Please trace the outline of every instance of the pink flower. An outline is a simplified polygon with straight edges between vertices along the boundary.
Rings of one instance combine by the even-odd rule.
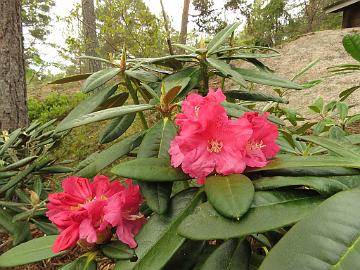
[[[139,206],[142,201],[139,186],[133,185],[131,180],[127,179],[126,181],[127,187],[124,192],[118,193],[109,199],[109,201],[105,209],[106,211],[105,220],[111,224],[112,226],[117,227],[116,232],[119,240],[129,245],[130,248],[135,248],[137,245],[134,239],[134,237],[138,232],[145,222],[145,217],[141,214],[139,214]]]
[[[278,134],[277,125],[270,123],[267,119],[269,113],[265,113],[261,115],[257,112],[247,112],[241,117],[248,120],[252,124],[253,133],[247,145],[246,150],[246,155],[245,159],[247,166],[254,167],[262,167],[266,166],[268,162],[267,159],[274,157],[279,152],[280,148],[276,143],[276,139],[278,138]]]
[[[176,122],[180,127],[180,132],[171,143],[169,151],[171,158],[171,162],[174,167],[181,166],[183,171],[191,176],[198,179],[199,183],[204,183],[205,177],[215,171],[216,172],[225,175],[236,173],[242,173],[245,169],[246,165],[245,160],[246,148],[248,141],[252,134],[251,126],[248,120],[244,118],[236,120],[231,120],[227,117],[225,109],[219,104],[225,99],[220,89],[216,92],[210,90],[209,94],[205,97],[201,97],[196,94],[192,94],[183,102],[182,113],[176,118]]]
[[[60,231],[60,235],[56,240],[53,247],[53,252],[59,252],[71,248],[80,240],[90,243],[101,243],[110,239],[112,225],[105,218],[107,206],[113,197],[122,194],[129,193],[128,188],[124,186],[118,181],[110,182],[106,176],[96,176],[92,182],[85,178],[72,176],[67,178],[62,182],[63,192],[55,193],[49,195],[49,199],[47,217],[57,226]],[[124,206],[123,211],[133,211]],[[138,188],[138,196],[140,196]]]

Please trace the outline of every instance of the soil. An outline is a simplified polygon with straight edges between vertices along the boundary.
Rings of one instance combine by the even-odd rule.
[[[302,76],[295,82],[302,83],[314,80],[321,79],[323,82],[312,88],[299,92],[295,90],[291,90],[285,97],[289,102],[289,107],[294,110],[299,112],[305,116],[310,116],[308,106],[319,96],[323,97],[325,101],[336,100],[340,92],[353,86],[360,85],[360,73],[356,72],[344,75],[333,76],[329,77],[330,74],[327,68],[335,65],[346,64],[360,64],[355,60],[343,49],[342,40],[345,35],[351,33],[360,33],[360,28],[355,28],[321,31],[307,34],[299,37],[295,40],[284,44],[276,49],[280,52],[281,57],[262,59],[261,61],[269,67],[274,70],[277,75],[290,79],[299,71],[316,59],[320,60],[315,66]],[[347,102],[355,107],[351,109],[351,113],[360,113],[360,90],[353,93],[348,99]],[[257,90],[273,95],[276,94],[271,87],[263,86],[258,86]],[[227,89],[234,87],[228,79]],[[248,64],[240,64],[238,65],[250,67]]]

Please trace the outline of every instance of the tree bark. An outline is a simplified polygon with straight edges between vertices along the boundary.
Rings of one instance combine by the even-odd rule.
[[[166,32],[167,38],[167,43],[170,55],[173,55],[174,53],[172,46],[170,35],[170,33],[168,21],[167,17],[162,0],[160,0],[161,8],[162,8],[162,12],[164,20],[164,24]]]
[[[183,13],[182,12],[181,30],[180,35],[179,40],[180,38],[180,43],[185,44],[186,44],[187,32],[188,18],[189,14],[189,10],[190,0],[184,0]]]
[[[85,54],[88,56],[92,56],[96,57],[97,55],[96,50],[99,46],[96,31],[96,21],[94,4],[94,0],[82,0],[82,10],[83,22],[82,20],[83,28],[83,32],[85,48]],[[101,66],[99,61],[89,59],[84,60],[85,65],[84,72],[95,72],[101,69]]]
[[[26,89],[26,83],[24,61],[24,54],[22,30],[21,11],[21,0],[0,0],[0,129],[5,129],[11,131],[20,127],[26,127],[28,124],[27,98]]]

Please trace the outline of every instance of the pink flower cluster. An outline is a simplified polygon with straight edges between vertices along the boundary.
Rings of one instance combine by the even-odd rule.
[[[139,186],[133,184],[131,180],[127,179],[124,185],[118,181],[114,181],[110,182],[106,176],[96,176],[92,182],[85,178],[71,176],[62,181],[63,192],[55,193],[49,195],[49,202],[47,205],[48,210],[47,215],[60,231],[60,233],[55,242],[53,248],[53,252],[59,252],[70,248],[76,245],[79,240],[89,243],[95,243],[99,244],[111,239],[112,235],[111,229],[116,226],[116,233],[119,240],[127,244],[132,248],[136,247],[136,243],[134,237],[145,222],[145,218],[139,212],[139,206],[143,200],[140,193]]]
[[[275,156],[279,150],[276,140],[278,136],[278,131],[276,126],[267,120],[268,113],[261,115],[257,112],[248,112],[238,119],[234,120],[229,119],[224,108],[221,104],[225,99],[225,97],[221,90],[214,91],[210,89],[208,95],[204,97],[194,93],[189,95],[186,100],[182,103],[182,113],[178,114],[176,118],[176,123],[180,128],[179,133],[172,142],[169,150],[172,166],[177,167],[181,165],[182,170],[192,177],[197,178],[200,184],[204,183],[205,177],[214,172],[224,175],[244,172],[246,166],[255,167],[263,167],[268,163],[267,159]]]

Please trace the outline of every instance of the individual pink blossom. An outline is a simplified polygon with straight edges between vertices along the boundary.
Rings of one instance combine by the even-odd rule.
[[[269,122],[267,118],[270,113],[265,113],[261,115],[257,112],[247,112],[241,117],[248,120],[252,124],[253,133],[247,145],[246,150],[246,154],[245,159],[247,166],[254,167],[262,167],[266,166],[268,162],[267,159],[274,157],[278,153],[280,149],[276,142],[278,137],[278,133],[277,126]]]
[[[139,214],[139,206],[142,201],[139,186],[133,185],[131,180],[126,180],[127,188],[122,192],[115,195],[110,198],[105,210],[106,211],[105,220],[111,224],[112,226],[117,227],[116,232],[118,239],[123,242],[129,245],[130,248],[135,248],[137,245],[134,239],[134,237],[138,232],[145,222],[145,217],[141,214]]]
[[[110,239],[112,226],[110,222],[105,219],[107,206],[113,197],[122,194],[128,193],[128,187],[123,186],[119,181],[114,181],[110,182],[106,176],[96,176],[92,182],[85,178],[73,176],[67,178],[62,182],[63,192],[55,193],[49,195],[49,202],[47,205],[48,210],[47,215],[52,222],[58,227],[60,233],[53,246],[53,252],[59,252],[71,248],[80,240],[90,243],[101,243]],[[124,206],[123,211],[133,211]],[[138,196],[141,196],[137,188]],[[140,200],[136,201],[139,205]]]
[[[252,134],[251,125],[247,119],[230,120],[227,116],[225,110],[220,104],[225,99],[220,89],[215,92],[211,90],[206,97],[200,97],[196,94],[190,94],[183,103],[182,109],[183,113],[176,117],[176,122],[180,127],[179,135],[175,137],[170,146],[169,152],[171,156],[171,160],[172,166],[177,167],[181,165],[183,171],[193,177],[198,179],[199,183],[204,183],[205,177],[215,171],[220,174],[227,175],[235,173],[242,173],[245,169],[246,165],[245,160],[246,148],[248,141]]]

